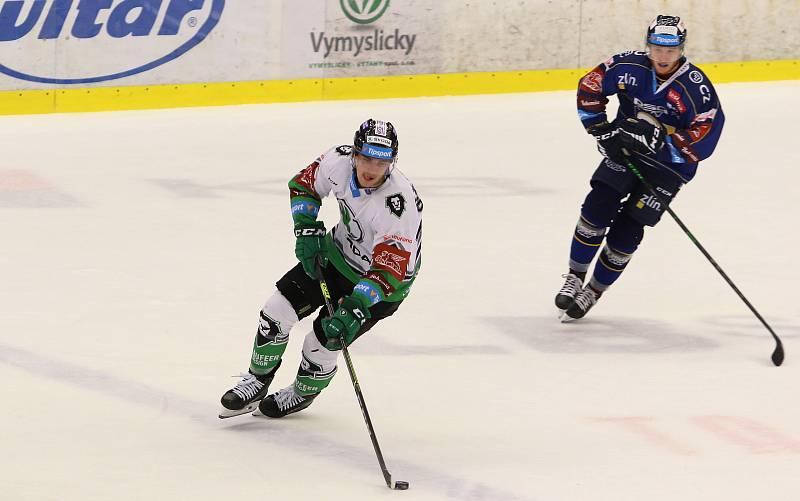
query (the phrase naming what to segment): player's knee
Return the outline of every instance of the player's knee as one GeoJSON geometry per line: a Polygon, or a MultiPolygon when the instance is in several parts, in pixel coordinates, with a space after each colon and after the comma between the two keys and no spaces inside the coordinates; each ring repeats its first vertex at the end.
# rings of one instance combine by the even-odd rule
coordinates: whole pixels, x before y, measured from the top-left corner
{"type": "Polygon", "coordinates": [[[627,254],[631,254],[637,249],[643,238],[644,234],[644,224],[636,220],[623,211],[612,226],[607,237],[608,246],[611,248],[627,254]]]}
{"type": "Polygon", "coordinates": [[[293,325],[299,320],[295,310],[291,303],[286,299],[280,291],[275,291],[265,303],[260,313],[260,321],[258,330],[258,334],[271,342],[285,342],[293,325]]]}
{"type": "Polygon", "coordinates": [[[587,195],[585,200],[581,208],[581,216],[588,223],[596,227],[604,228],[609,226],[619,210],[620,205],[620,201],[623,195],[610,186],[602,182],[592,182],[592,189],[587,195]]]}

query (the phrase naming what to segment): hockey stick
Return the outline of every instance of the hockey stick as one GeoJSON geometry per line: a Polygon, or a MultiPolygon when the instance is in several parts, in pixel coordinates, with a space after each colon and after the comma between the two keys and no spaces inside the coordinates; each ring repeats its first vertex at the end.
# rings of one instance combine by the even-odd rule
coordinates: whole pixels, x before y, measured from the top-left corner
{"type": "MultiPolygon", "coordinates": [[[[366,405],[344,337],[340,334],[339,339],[350,376],[374,449],[386,484],[390,489],[405,490],[409,488],[409,483],[405,481],[399,480],[393,483],[391,474],[388,470],[381,451],[366,405]]],[[[334,309],[331,303],[331,298],[327,284],[322,272],[322,267],[318,259],[315,264],[319,283],[323,298],[328,311],[329,317],[334,317],[334,309]]]]}
{"type": "Polygon", "coordinates": [[[777,344],[771,356],[771,360],[775,366],[779,366],[783,363],[784,357],[784,349],[781,341],[773,330],[759,313],[742,293],[728,276],[699,242],[675,213],[664,201],[657,193],[653,186],[647,181],[631,161],[629,152],[622,148],[627,166],[642,183],[645,187],[666,210],[683,231],[737,294],[769,332],[777,344]]]}

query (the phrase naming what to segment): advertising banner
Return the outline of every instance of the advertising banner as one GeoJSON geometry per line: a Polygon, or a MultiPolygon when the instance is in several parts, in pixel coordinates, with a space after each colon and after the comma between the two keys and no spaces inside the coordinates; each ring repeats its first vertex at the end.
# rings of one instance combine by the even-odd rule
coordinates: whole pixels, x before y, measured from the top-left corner
{"type": "Polygon", "coordinates": [[[683,16],[689,30],[686,53],[694,62],[800,58],[800,38],[790,24],[800,16],[799,2],[773,2],[758,16],[747,16],[750,0],[717,0],[701,3],[684,0],[627,0],[488,2],[453,0],[0,0],[0,90],[70,89],[104,87],[112,88],[172,84],[282,81],[300,79],[426,75],[589,67],[620,51],[642,49],[644,29],[655,14],[667,12],[683,16]]]}
{"type": "Polygon", "coordinates": [[[284,1],[283,6],[282,73],[285,78],[304,78],[391,75],[435,73],[440,69],[442,60],[441,41],[443,3],[429,0],[326,0],[317,2],[284,1]]]}
{"type": "Polygon", "coordinates": [[[279,79],[280,3],[266,0],[4,0],[0,2],[0,89],[32,89],[54,87],[81,87],[273,79],[279,79]]]}

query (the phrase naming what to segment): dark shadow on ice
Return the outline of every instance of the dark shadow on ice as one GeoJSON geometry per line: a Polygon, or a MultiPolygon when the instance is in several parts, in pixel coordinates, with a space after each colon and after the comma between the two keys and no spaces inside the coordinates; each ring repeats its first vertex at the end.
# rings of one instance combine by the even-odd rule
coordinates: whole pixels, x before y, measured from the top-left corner
{"type": "Polygon", "coordinates": [[[548,353],[670,353],[691,352],[714,349],[720,345],[708,337],[687,332],[674,325],[643,318],[626,318],[606,319],[588,318],[570,323],[562,323],[554,316],[543,317],[516,317],[502,316],[481,318],[484,322],[492,326],[499,332],[539,352],[548,353]]]}

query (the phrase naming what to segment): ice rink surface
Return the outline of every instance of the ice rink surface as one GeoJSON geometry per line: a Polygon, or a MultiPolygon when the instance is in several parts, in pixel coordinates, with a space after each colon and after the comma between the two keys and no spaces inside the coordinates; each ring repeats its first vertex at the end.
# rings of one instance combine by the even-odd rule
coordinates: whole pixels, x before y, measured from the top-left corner
{"type": "MultiPolygon", "coordinates": [[[[583,322],[559,324],[552,301],[565,273],[572,230],[599,156],[577,120],[573,92],[255,106],[0,118],[5,137],[0,168],[0,400],[0,498],[10,500],[189,500],[248,499],[550,501],[796,500],[800,483],[800,313],[796,261],[800,163],[796,120],[800,81],[717,86],[728,119],[717,151],[672,204],[677,213],[783,339],[787,360],[781,368],[771,366],[772,337],[668,216],[648,233],[626,272],[583,322]],[[286,181],[328,147],[350,142],[356,126],[368,116],[394,121],[400,135],[400,168],[413,180],[425,204],[422,272],[401,310],[352,346],[354,362],[390,472],[412,485],[408,492],[390,491],[384,484],[344,363],[331,386],[309,409],[279,421],[245,416],[219,421],[219,397],[247,367],[259,311],[278,278],[295,263],[286,181]]],[[[296,371],[308,319],[295,327],[273,389],[289,385],[296,371]]],[[[332,224],[337,206],[328,199],[323,215],[332,224]]]]}

